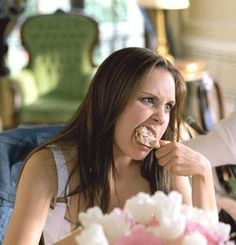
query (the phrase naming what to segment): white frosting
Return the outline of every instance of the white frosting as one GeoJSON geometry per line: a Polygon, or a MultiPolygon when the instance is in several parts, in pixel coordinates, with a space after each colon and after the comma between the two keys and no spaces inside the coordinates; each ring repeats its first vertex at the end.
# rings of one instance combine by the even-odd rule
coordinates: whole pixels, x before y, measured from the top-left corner
{"type": "Polygon", "coordinates": [[[145,126],[141,126],[137,128],[136,129],[135,136],[138,143],[142,144],[151,148],[155,147],[155,146],[157,142],[157,140],[154,134],[145,126]]]}

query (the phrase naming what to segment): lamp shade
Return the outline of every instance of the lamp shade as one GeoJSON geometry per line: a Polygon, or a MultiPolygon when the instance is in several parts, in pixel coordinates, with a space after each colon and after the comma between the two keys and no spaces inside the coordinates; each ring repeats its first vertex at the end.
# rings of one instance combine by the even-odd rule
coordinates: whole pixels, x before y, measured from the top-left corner
{"type": "Polygon", "coordinates": [[[137,0],[139,5],[146,8],[161,9],[184,9],[189,7],[189,0],[137,0]]]}

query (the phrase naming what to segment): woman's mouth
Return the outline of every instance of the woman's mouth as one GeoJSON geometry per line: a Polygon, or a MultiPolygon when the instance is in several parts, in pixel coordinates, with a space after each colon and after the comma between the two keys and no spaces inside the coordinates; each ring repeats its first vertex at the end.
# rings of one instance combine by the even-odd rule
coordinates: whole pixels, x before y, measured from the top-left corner
{"type": "Polygon", "coordinates": [[[156,137],[152,131],[145,126],[142,125],[142,126],[137,127],[135,130],[135,138],[137,142],[148,147],[152,148],[156,147],[157,143],[157,141],[156,137]]]}

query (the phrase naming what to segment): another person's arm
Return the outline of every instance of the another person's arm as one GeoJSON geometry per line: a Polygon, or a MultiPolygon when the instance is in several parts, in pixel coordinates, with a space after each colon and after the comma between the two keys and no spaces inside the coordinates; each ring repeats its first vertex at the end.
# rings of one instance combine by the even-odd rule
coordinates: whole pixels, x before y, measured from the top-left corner
{"type": "Polygon", "coordinates": [[[217,203],[219,208],[224,209],[235,221],[236,219],[236,200],[231,198],[232,197],[223,196],[221,195],[217,195],[217,203]]]}
{"type": "Polygon", "coordinates": [[[197,151],[201,153],[209,159],[213,167],[231,164],[236,164],[236,111],[228,117],[222,120],[215,124],[213,129],[206,135],[200,135],[184,143],[197,151]]]}

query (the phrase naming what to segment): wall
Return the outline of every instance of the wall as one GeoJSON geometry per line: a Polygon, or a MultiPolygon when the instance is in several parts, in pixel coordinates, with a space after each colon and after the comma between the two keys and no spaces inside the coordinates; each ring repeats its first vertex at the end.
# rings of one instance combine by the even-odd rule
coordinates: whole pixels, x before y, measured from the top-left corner
{"type": "Polygon", "coordinates": [[[190,0],[190,7],[182,12],[182,31],[181,35],[182,43],[182,51],[184,56],[190,58],[201,59],[205,61],[207,65],[207,69],[217,78],[222,88],[225,101],[226,110],[226,114],[228,114],[232,111],[236,111],[236,13],[235,15],[236,7],[236,1],[234,0],[221,1],[209,0],[190,0]]]}

